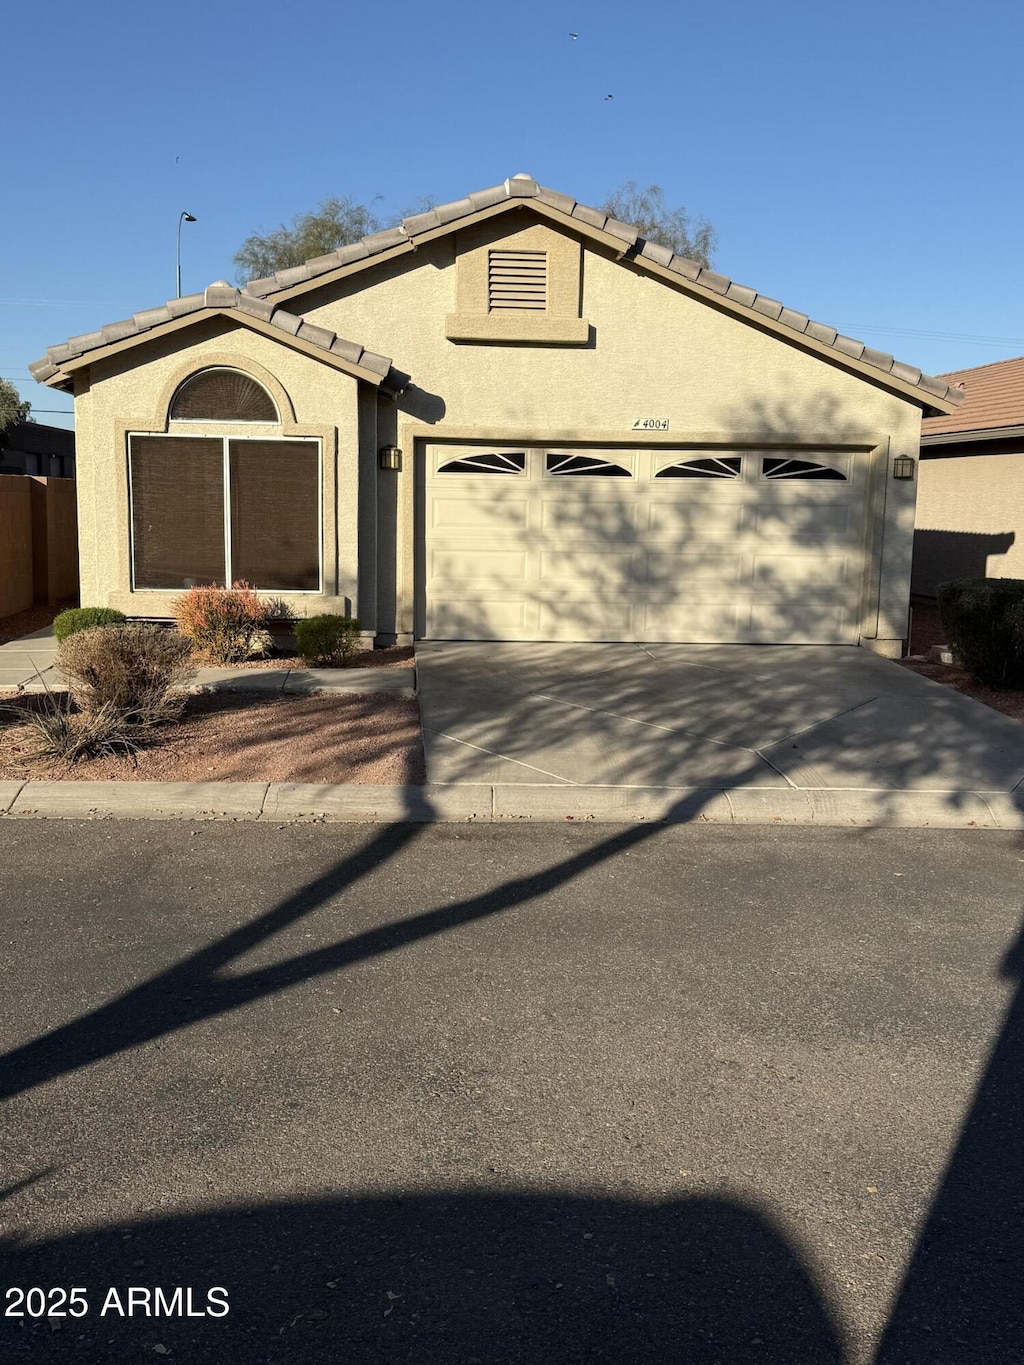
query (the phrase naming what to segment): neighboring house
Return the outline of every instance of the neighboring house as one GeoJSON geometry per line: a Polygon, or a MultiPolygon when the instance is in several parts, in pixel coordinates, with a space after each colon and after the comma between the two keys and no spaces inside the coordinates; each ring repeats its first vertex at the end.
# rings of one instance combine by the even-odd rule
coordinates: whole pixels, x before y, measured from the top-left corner
{"type": "Polygon", "coordinates": [[[638,236],[635,230],[521,175],[239,291],[222,282],[55,347],[31,368],[39,381],[76,395],[83,600],[147,617],[169,616],[176,596],[191,583],[246,580],[304,612],[356,612],[369,638],[859,643],[897,655],[907,628],[915,484],[893,478],[895,456],[918,457],[921,415],[952,414],[959,391],[638,236]]]}
{"type": "Polygon", "coordinates": [[[964,401],[955,412],[923,420],[912,590],[921,596],[934,597],[939,583],[963,577],[1024,577],[1024,359],[1020,357],[942,376],[963,391],[964,401]]]}
{"type": "Polygon", "coordinates": [[[18,474],[73,478],[75,473],[75,437],[73,431],[35,422],[18,422],[10,425],[0,436],[0,474],[18,474]]]}

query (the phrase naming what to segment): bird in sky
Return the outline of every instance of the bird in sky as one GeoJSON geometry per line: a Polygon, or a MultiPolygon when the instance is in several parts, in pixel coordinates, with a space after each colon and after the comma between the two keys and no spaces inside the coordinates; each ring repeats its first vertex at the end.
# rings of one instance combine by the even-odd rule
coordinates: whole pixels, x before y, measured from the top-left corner
{"type": "Polygon", "coordinates": [[[570,32],[569,36],[573,40],[578,40],[578,33],[574,32],[570,32]]]}
{"type": "Polygon", "coordinates": [[[614,95],[610,94],[609,94],[605,96],[605,101],[609,101],[614,99],[614,95]]]}

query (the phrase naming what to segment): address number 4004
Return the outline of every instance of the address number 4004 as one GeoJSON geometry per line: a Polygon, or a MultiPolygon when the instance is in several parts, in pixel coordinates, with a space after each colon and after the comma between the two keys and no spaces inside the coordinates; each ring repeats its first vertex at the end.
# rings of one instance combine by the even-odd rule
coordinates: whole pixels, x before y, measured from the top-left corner
{"type": "Polygon", "coordinates": [[[665,418],[642,417],[634,420],[631,429],[635,431],[667,431],[669,428],[669,419],[665,418]]]}

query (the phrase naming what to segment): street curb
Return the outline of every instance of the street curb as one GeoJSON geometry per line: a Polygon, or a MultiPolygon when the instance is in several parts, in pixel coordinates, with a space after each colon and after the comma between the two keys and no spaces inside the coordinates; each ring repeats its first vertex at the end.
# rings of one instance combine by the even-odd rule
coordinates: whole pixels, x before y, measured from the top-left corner
{"type": "Polygon", "coordinates": [[[28,781],[0,783],[0,818],[129,819],[221,819],[287,823],[308,821],[365,823],[434,822],[514,823],[545,822],[687,823],[840,827],[914,827],[1024,830],[1024,792],[930,791],[873,789],[703,788],[572,786],[561,784],[437,784],[398,786],[212,782],[200,783],[28,781]]]}
{"type": "Polygon", "coordinates": [[[6,817],[33,816],[77,819],[106,818],[259,819],[267,793],[268,784],[214,782],[200,783],[30,781],[23,784],[6,811],[6,817]]]}

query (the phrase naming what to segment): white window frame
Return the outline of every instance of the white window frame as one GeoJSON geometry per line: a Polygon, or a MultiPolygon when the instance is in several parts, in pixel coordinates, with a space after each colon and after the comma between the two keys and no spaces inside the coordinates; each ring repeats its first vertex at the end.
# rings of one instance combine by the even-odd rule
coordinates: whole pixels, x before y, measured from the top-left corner
{"type": "MultiPolygon", "coordinates": [[[[317,451],[317,497],[318,585],[316,589],[282,589],[250,585],[258,592],[311,597],[324,594],[324,555],[323,551],[324,529],[324,474],[322,441],[315,437],[308,437],[216,435],[193,432],[176,432],[173,439],[218,440],[222,442],[222,460],[225,573],[226,586],[230,587],[234,580],[231,556],[230,442],[249,439],[263,443],[300,443],[314,445],[317,451]]],[[[127,436],[127,468],[129,497],[130,589],[133,593],[163,593],[188,591],[183,588],[142,588],[135,586],[135,562],[134,493],[132,477],[132,441],[134,437],[167,439],[169,432],[128,431],[127,436]]],[[[235,423],[240,426],[254,425],[247,423],[235,423]]]]}

